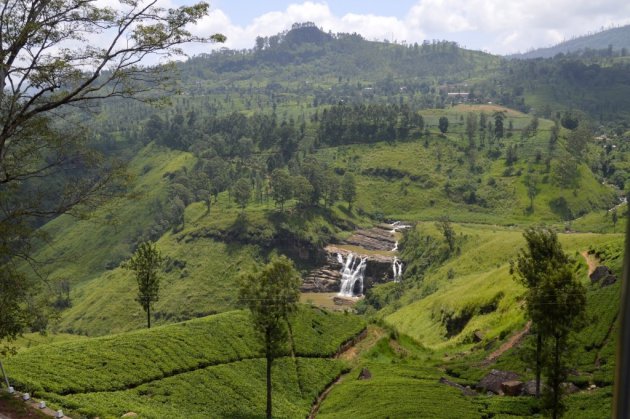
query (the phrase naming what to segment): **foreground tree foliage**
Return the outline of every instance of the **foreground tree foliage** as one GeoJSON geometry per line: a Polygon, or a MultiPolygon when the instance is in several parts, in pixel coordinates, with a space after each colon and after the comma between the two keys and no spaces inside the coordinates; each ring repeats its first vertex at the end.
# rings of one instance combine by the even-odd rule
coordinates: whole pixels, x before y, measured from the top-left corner
{"type": "Polygon", "coordinates": [[[511,271],[515,278],[527,289],[525,298],[527,315],[532,320],[532,327],[536,335],[536,364],[535,368],[536,378],[536,395],[540,396],[540,379],[543,366],[547,373],[548,386],[545,395],[544,405],[555,419],[563,413],[563,406],[561,401],[562,385],[567,375],[567,366],[565,360],[569,353],[568,341],[570,334],[583,326],[583,319],[586,302],[586,290],[576,277],[569,259],[562,249],[555,232],[545,227],[531,227],[523,233],[528,246],[520,251],[516,261],[511,263],[511,271]]]}
{"type": "Polygon", "coordinates": [[[130,260],[125,264],[125,268],[135,271],[136,278],[138,286],[138,293],[136,300],[147,314],[147,328],[151,328],[151,309],[154,303],[159,300],[159,283],[158,270],[162,263],[163,259],[160,253],[157,249],[155,243],[143,242],[138,248],[130,260]]]}
{"type": "Polygon", "coordinates": [[[288,323],[290,315],[296,311],[299,298],[299,288],[301,280],[291,261],[287,257],[282,256],[273,258],[262,270],[254,272],[244,277],[240,289],[240,300],[249,308],[255,328],[264,347],[266,362],[267,403],[266,412],[267,418],[272,418],[272,394],[271,371],[273,360],[284,353],[289,336],[288,323]]]}
{"type": "Polygon", "coordinates": [[[539,326],[541,334],[550,338],[547,342],[547,349],[544,364],[547,377],[547,386],[544,393],[543,406],[548,413],[555,419],[562,416],[566,409],[566,405],[562,402],[563,384],[567,379],[570,366],[566,361],[569,350],[569,339],[572,333],[580,330],[584,325],[585,318],[586,292],[584,286],[580,283],[569,265],[565,265],[543,275],[537,289],[533,292],[532,299],[528,301],[528,305],[532,305],[534,310],[540,312],[540,319],[539,326]]]}
{"type": "Polygon", "coordinates": [[[536,299],[539,295],[538,288],[544,276],[569,263],[568,257],[563,252],[555,232],[544,227],[533,227],[527,229],[523,234],[526,241],[526,247],[520,251],[516,261],[511,263],[511,272],[515,277],[527,290],[526,298],[527,304],[526,308],[528,317],[532,320],[533,328],[536,338],[536,395],[540,396],[540,386],[542,366],[542,356],[544,333],[539,326],[543,321],[544,313],[536,299]]]}
{"type": "MultiPolygon", "coordinates": [[[[0,203],[0,264],[3,268],[1,288],[13,288],[16,258],[29,260],[36,228],[49,219],[64,213],[84,214],[121,190],[115,181],[124,179],[121,166],[113,162],[107,162],[96,152],[88,148],[86,131],[78,124],[81,110],[91,110],[102,100],[108,98],[137,98],[143,100],[156,100],[170,89],[166,82],[171,72],[168,66],[147,67],[142,65],[146,58],[183,54],[178,46],[190,42],[224,41],[224,36],[198,37],[185,28],[207,15],[209,6],[205,3],[171,9],[157,8],[157,1],[124,0],[116,8],[105,7],[93,0],[34,0],[30,1],[6,0],[0,7],[0,203]]],[[[17,292],[12,302],[15,306],[9,320],[0,322],[0,340],[14,335],[17,323],[24,327],[31,316],[26,312],[31,305],[23,292],[17,292]]]]}

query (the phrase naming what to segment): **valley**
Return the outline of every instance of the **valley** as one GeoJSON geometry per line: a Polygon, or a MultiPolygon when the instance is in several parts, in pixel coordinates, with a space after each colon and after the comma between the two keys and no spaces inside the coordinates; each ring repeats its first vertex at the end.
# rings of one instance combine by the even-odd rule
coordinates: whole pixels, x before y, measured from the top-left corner
{"type": "MultiPolygon", "coordinates": [[[[43,222],[24,221],[32,232],[27,258],[11,258],[14,275],[37,284],[23,306],[42,304],[45,313],[0,341],[0,359],[14,388],[73,418],[163,417],[182,418],[264,418],[267,371],[271,371],[274,417],[345,418],[495,418],[546,417],[550,414],[532,391],[538,328],[532,318],[530,289],[518,276],[517,261],[527,244],[524,233],[537,228],[555,233],[566,261],[561,266],[585,294],[579,328],[567,335],[564,388],[565,418],[603,418],[611,416],[630,173],[627,60],[622,54],[599,61],[579,54],[532,60],[507,59],[442,41],[411,45],[368,41],[355,34],[328,34],[307,23],[278,35],[279,43],[242,51],[221,50],[196,56],[173,66],[181,93],[160,106],[109,97],[94,114],[75,109],[73,117],[90,130],[86,146],[106,162],[124,167],[108,195],[79,214],[56,214],[43,222]],[[283,318],[282,342],[271,359],[251,309],[255,297],[243,298],[244,281],[284,255],[299,277],[299,304],[283,318]],[[154,244],[161,259],[155,272],[160,285],[149,313],[143,310],[137,276],[128,263],[144,242],[154,244]]],[[[75,168],[14,191],[0,190],[13,198],[50,185],[72,185],[75,168]]],[[[273,307],[284,296],[282,292],[259,303],[273,307]]]]}

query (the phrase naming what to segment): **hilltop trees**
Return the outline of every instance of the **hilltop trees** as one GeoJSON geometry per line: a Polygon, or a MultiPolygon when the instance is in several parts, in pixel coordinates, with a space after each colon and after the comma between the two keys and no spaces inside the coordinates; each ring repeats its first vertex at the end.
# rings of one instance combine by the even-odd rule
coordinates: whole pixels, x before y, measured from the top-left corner
{"type": "MultiPolygon", "coordinates": [[[[5,0],[0,7],[0,197],[3,208],[0,219],[0,265],[3,273],[0,288],[15,290],[15,258],[29,259],[32,239],[37,227],[50,218],[67,213],[84,214],[118,191],[112,187],[117,179],[121,179],[120,165],[104,161],[98,153],[88,148],[86,130],[77,121],[77,109],[92,109],[101,99],[134,97],[144,100],[158,99],[166,90],[170,69],[163,66],[145,67],[141,65],[146,57],[182,54],[181,45],[190,42],[224,41],[224,36],[199,37],[192,34],[187,28],[208,14],[208,3],[202,3],[169,9],[158,7],[155,1],[123,1],[115,8],[103,6],[93,0],[31,1],[5,0]]],[[[24,325],[30,317],[25,293],[17,291],[12,321],[24,325]]],[[[14,334],[16,323],[7,328],[0,324],[0,338],[14,334]]]]}
{"type": "Polygon", "coordinates": [[[348,203],[348,207],[351,211],[352,207],[352,203],[356,200],[356,184],[354,178],[352,174],[346,171],[342,180],[342,195],[343,199],[348,203]]]}
{"type": "Polygon", "coordinates": [[[135,271],[136,278],[138,286],[138,293],[136,300],[147,314],[147,328],[151,328],[151,309],[154,303],[159,300],[159,278],[157,272],[161,265],[163,260],[161,255],[154,243],[144,242],[138,246],[136,251],[130,260],[125,263],[125,268],[135,271]]]}
{"type": "Polygon", "coordinates": [[[234,199],[241,209],[244,209],[249,201],[251,196],[251,182],[244,178],[240,178],[236,183],[233,190],[234,199]]]}
{"type": "Polygon", "coordinates": [[[504,111],[498,111],[493,113],[494,121],[494,134],[495,138],[501,140],[504,136],[504,121],[506,116],[504,111]]]}
{"type": "Polygon", "coordinates": [[[254,327],[264,348],[266,363],[266,393],[267,401],[266,414],[267,418],[272,418],[272,392],[271,371],[273,360],[285,352],[289,332],[288,327],[289,316],[298,309],[300,278],[292,263],[288,258],[282,256],[273,258],[270,263],[265,266],[260,270],[245,276],[242,281],[240,291],[240,301],[248,307],[251,313],[254,327]]]}
{"type": "Polygon", "coordinates": [[[447,117],[446,116],[442,116],[441,118],[440,116],[438,123],[438,127],[441,133],[444,134],[447,132],[449,124],[449,121],[447,117]]]}
{"type": "Polygon", "coordinates": [[[272,173],[270,182],[272,197],[276,203],[280,205],[282,211],[283,210],[285,202],[292,198],[293,194],[293,188],[292,179],[288,171],[280,169],[275,169],[272,173]]]}
{"type": "Polygon", "coordinates": [[[444,216],[440,217],[436,223],[436,226],[443,236],[445,241],[448,246],[450,254],[455,250],[456,240],[456,235],[451,223],[449,216],[444,216]]]}
{"type": "Polygon", "coordinates": [[[535,368],[536,378],[536,395],[540,395],[540,378],[543,366],[547,366],[549,391],[545,398],[545,404],[556,418],[562,411],[560,385],[566,377],[566,366],[563,361],[567,352],[567,341],[570,334],[581,326],[586,302],[585,289],[577,279],[569,263],[569,259],[563,251],[555,232],[545,227],[532,227],[523,232],[527,247],[520,251],[516,261],[511,262],[511,272],[519,282],[526,287],[525,299],[527,316],[532,320],[532,327],[536,335],[536,364],[535,368]],[[550,349],[544,349],[551,339],[550,349]]]}

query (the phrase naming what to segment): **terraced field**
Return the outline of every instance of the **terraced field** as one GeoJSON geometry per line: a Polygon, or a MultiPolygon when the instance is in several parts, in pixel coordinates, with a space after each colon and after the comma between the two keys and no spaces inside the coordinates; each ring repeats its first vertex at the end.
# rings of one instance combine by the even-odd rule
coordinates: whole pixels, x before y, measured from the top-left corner
{"type": "MultiPolygon", "coordinates": [[[[6,368],[17,388],[34,394],[80,415],[107,417],[119,417],[130,410],[145,417],[232,417],[255,416],[265,410],[265,361],[261,357],[261,348],[251,326],[248,313],[235,311],[177,324],[111,336],[45,345],[23,350],[6,362],[6,368]]],[[[292,321],[293,348],[286,347],[286,353],[296,356],[278,359],[273,368],[276,412],[281,417],[305,416],[319,393],[347,367],[343,362],[331,358],[343,344],[365,328],[364,321],[355,315],[330,313],[321,310],[302,308],[292,321]]]]}

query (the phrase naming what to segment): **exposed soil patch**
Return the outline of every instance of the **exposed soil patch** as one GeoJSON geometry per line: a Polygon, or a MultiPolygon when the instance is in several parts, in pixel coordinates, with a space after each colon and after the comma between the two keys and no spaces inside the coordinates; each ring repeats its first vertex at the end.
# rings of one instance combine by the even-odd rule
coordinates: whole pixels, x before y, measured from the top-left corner
{"type": "Polygon", "coordinates": [[[0,419],[23,419],[27,418],[31,419],[34,418],[38,419],[54,417],[55,412],[48,408],[39,410],[34,404],[34,402],[23,402],[20,398],[4,393],[0,395],[0,419]]]}
{"type": "Polygon", "coordinates": [[[493,362],[497,359],[507,351],[520,344],[525,337],[529,331],[531,327],[531,321],[528,321],[523,330],[522,330],[515,334],[509,339],[505,342],[496,350],[489,355],[484,362],[485,365],[488,365],[493,362]]]}
{"type": "Polygon", "coordinates": [[[352,361],[359,357],[360,353],[367,350],[376,344],[386,333],[383,329],[375,327],[370,326],[367,330],[365,337],[344,351],[337,355],[337,358],[347,361],[352,361]]]}
{"type": "Polygon", "coordinates": [[[326,398],[334,386],[342,382],[345,377],[348,373],[341,375],[335,380],[327,386],[327,387],[318,397],[316,401],[313,405],[309,414],[308,418],[313,419],[315,418],[320,408],[322,403],[326,398]]]}
{"type": "MultiPolygon", "coordinates": [[[[382,329],[377,327],[369,326],[365,332],[356,337],[352,345],[341,351],[336,357],[336,358],[351,362],[357,359],[361,352],[368,350],[370,348],[384,336],[386,332],[382,329]]],[[[323,402],[334,387],[336,385],[342,382],[343,380],[350,372],[341,375],[327,386],[314,403],[309,414],[308,418],[311,419],[315,418],[323,402]]]]}
{"type": "Polygon", "coordinates": [[[599,265],[599,261],[595,256],[588,253],[587,251],[584,251],[580,253],[584,258],[588,266],[588,275],[590,276],[595,270],[599,265]]]}

